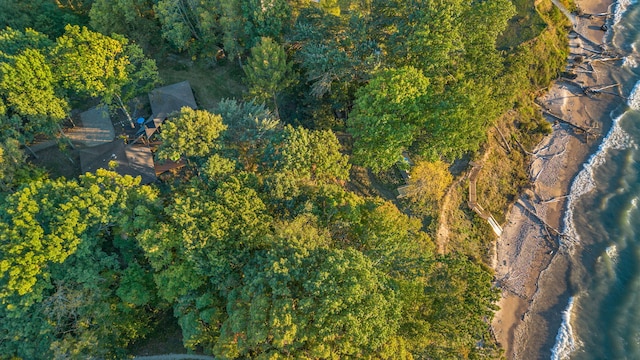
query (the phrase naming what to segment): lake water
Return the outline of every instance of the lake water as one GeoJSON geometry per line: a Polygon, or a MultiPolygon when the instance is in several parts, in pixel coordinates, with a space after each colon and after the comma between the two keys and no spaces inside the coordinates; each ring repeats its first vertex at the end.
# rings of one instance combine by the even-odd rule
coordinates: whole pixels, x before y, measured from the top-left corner
{"type": "Polygon", "coordinates": [[[627,56],[615,76],[625,90],[626,102],[610,114],[613,125],[599,149],[589,160],[582,171],[573,182],[570,199],[564,224],[565,232],[574,239],[562,245],[564,251],[570,258],[570,300],[563,314],[563,323],[557,334],[555,345],[552,350],[552,359],[640,359],[640,146],[640,55],[640,5],[636,2],[624,0],[616,4],[614,22],[611,35],[614,47],[627,56]]]}

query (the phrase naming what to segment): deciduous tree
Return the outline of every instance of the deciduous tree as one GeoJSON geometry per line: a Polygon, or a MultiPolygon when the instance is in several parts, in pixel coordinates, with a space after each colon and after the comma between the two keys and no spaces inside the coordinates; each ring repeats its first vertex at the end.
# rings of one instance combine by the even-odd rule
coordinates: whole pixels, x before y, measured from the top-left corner
{"type": "Polygon", "coordinates": [[[66,100],[55,93],[55,84],[52,71],[44,55],[36,49],[26,49],[20,53],[0,63],[0,93],[7,110],[9,117],[13,115],[20,117],[21,121],[19,131],[29,142],[36,134],[52,134],[58,130],[59,124],[66,116],[69,109],[66,100]]]}
{"type": "Polygon", "coordinates": [[[371,80],[368,85],[360,89],[357,94],[355,106],[348,120],[349,131],[355,138],[353,153],[354,161],[370,168],[374,171],[379,171],[388,169],[401,159],[402,151],[410,147],[421,131],[426,117],[423,99],[429,90],[429,81],[420,70],[410,67],[405,67],[398,69],[390,69],[382,71],[371,80]]]}
{"type": "Polygon", "coordinates": [[[178,161],[182,156],[191,157],[202,157],[210,154],[210,152],[220,146],[218,139],[227,126],[223,124],[221,117],[204,110],[194,110],[188,107],[183,107],[179,113],[175,114],[164,123],[162,131],[160,134],[163,142],[158,151],[158,158],[178,161]]]}
{"type": "Polygon", "coordinates": [[[100,169],[96,174],[86,174],[79,180],[50,180],[34,181],[8,196],[0,206],[0,305],[0,316],[8,321],[0,322],[0,354],[23,358],[122,357],[124,346],[147,332],[151,316],[147,309],[154,306],[155,289],[148,287],[148,269],[139,251],[132,247],[134,235],[129,224],[154,206],[155,193],[146,187],[139,187],[137,180],[100,169]]]}
{"type": "Polygon", "coordinates": [[[95,0],[92,5],[89,14],[91,26],[100,33],[107,35],[115,33],[123,35],[146,48],[150,45],[158,45],[151,43],[161,41],[160,28],[154,15],[153,6],[154,2],[150,0],[127,0],[123,1],[95,0]]]}
{"type": "Polygon", "coordinates": [[[103,102],[107,104],[117,103],[127,116],[133,127],[133,123],[124,103],[139,93],[147,91],[154,86],[158,80],[155,62],[144,57],[141,49],[136,44],[129,44],[127,39],[118,35],[112,37],[106,36],[83,27],[69,25],[65,29],[65,34],[57,39],[57,44],[54,50],[54,64],[63,84],[64,88],[79,95],[95,97],[101,97],[103,102]]]}
{"type": "MultiPolygon", "coordinates": [[[[215,46],[220,40],[221,26],[219,18],[225,16],[224,7],[230,3],[240,4],[235,0],[222,1],[214,0],[159,0],[153,7],[162,27],[162,36],[173,46],[180,50],[191,50],[195,55],[215,46]]],[[[238,34],[229,34],[229,36],[238,36],[238,34]]]]}
{"type": "Polygon", "coordinates": [[[431,215],[434,211],[438,209],[438,204],[444,195],[446,190],[454,179],[448,169],[448,165],[441,161],[430,162],[426,161],[419,161],[410,171],[406,196],[411,204],[411,208],[417,213],[427,215],[431,215]]]}
{"type": "Polygon", "coordinates": [[[273,165],[275,171],[283,173],[297,180],[303,180],[321,183],[336,181],[347,180],[349,176],[349,170],[348,157],[340,152],[341,146],[333,132],[329,130],[319,130],[313,131],[300,127],[287,126],[284,131],[283,139],[280,143],[275,145],[277,149],[273,165]]]}

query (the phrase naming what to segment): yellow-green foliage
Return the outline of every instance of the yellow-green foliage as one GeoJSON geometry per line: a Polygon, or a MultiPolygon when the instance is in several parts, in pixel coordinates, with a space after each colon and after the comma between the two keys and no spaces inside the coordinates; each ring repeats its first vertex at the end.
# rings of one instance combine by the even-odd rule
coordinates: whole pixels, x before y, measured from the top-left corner
{"type": "MultiPolygon", "coordinates": [[[[508,207],[528,181],[527,160],[515,140],[519,141],[528,151],[541,139],[542,135],[552,131],[550,123],[543,118],[534,100],[562,71],[568,55],[568,32],[570,24],[561,12],[548,0],[538,1],[535,7],[532,0],[520,1],[514,0],[521,23],[511,22],[499,44],[505,48],[514,48],[513,52],[507,55],[507,73],[504,79],[504,87],[512,96],[515,108],[496,123],[510,146],[510,151],[496,128],[490,130],[485,150],[485,157],[481,160],[483,167],[477,182],[478,202],[500,222],[504,222],[508,207]],[[510,32],[517,33],[520,27],[534,26],[541,19],[546,22],[546,26],[533,39],[525,39],[526,34],[519,39],[524,41],[514,46],[506,42],[510,32]]],[[[492,232],[487,223],[471,211],[466,204],[468,197],[468,180],[456,183],[450,193],[450,203],[455,205],[442,210],[442,216],[446,216],[449,233],[446,250],[464,253],[469,256],[487,261],[491,253],[492,232]]],[[[569,10],[575,7],[568,1],[563,1],[569,10]]]]}
{"type": "Polygon", "coordinates": [[[437,208],[438,204],[451,184],[454,179],[448,169],[448,165],[441,161],[430,162],[428,161],[419,161],[411,170],[411,175],[408,182],[407,199],[409,200],[411,209],[415,212],[421,214],[430,214],[433,210],[437,208]]]}

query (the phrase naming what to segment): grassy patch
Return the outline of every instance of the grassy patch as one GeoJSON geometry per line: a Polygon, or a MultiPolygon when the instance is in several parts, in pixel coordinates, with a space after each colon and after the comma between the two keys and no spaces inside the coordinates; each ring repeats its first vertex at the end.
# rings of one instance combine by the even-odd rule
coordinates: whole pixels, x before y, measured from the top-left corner
{"type": "Polygon", "coordinates": [[[507,28],[497,42],[498,49],[507,49],[514,48],[521,44],[537,37],[547,26],[545,22],[536,9],[534,5],[534,0],[512,0],[516,8],[516,14],[513,18],[509,20],[507,28]]]}
{"type": "MultiPolygon", "coordinates": [[[[534,99],[556,78],[565,65],[568,54],[568,32],[570,25],[562,13],[548,0],[538,1],[536,10],[533,0],[513,0],[519,10],[501,40],[501,46],[512,49],[507,58],[507,69],[505,85],[514,96],[510,99],[516,106],[496,122],[496,126],[489,130],[488,139],[481,154],[476,154],[483,166],[477,181],[478,203],[492,214],[499,223],[504,223],[507,211],[520,192],[529,185],[528,160],[515,140],[529,151],[540,141],[544,133],[550,130],[549,123],[542,117],[534,99]]],[[[445,251],[456,251],[488,263],[492,255],[494,236],[489,224],[468,208],[468,179],[456,182],[449,193],[448,206],[439,210],[448,231],[444,239],[439,239],[446,247],[445,251]]],[[[564,2],[567,8],[572,9],[572,5],[564,2]]]]}
{"type": "MultiPolygon", "coordinates": [[[[464,254],[470,257],[485,263],[489,263],[494,236],[492,231],[488,224],[473,212],[467,205],[469,180],[464,180],[455,184],[450,194],[451,198],[449,203],[455,205],[443,210],[445,211],[441,216],[447,216],[448,232],[448,241],[446,247],[447,252],[453,251],[464,254]]],[[[480,200],[484,207],[484,201],[480,200]]]]}
{"type": "Polygon", "coordinates": [[[197,102],[200,107],[206,109],[213,109],[222,98],[241,98],[246,88],[242,83],[243,71],[239,66],[233,62],[228,62],[224,61],[219,64],[213,64],[202,61],[198,61],[194,62],[188,59],[175,57],[158,63],[159,74],[165,84],[170,84],[186,80],[191,84],[197,102]]]}

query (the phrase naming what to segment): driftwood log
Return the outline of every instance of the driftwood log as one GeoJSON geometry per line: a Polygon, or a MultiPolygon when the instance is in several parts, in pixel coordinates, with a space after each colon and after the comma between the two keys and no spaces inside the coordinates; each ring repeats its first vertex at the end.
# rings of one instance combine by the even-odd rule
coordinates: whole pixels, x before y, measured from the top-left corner
{"type": "Polygon", "coordinates": [[[576,124],[563,118],[560,116],[553,113],[548,110],[542,110],[544,114],[549,116],[557,120],[558,121],[568,125],[576,129],[581,131],[589,136],[592,136],[597,137],[597,134],[596,134],[592,132],[592,128],[586,128],[582,126],[576,124]]]}

